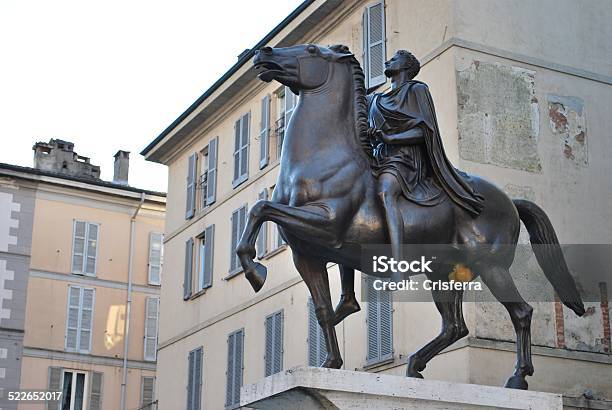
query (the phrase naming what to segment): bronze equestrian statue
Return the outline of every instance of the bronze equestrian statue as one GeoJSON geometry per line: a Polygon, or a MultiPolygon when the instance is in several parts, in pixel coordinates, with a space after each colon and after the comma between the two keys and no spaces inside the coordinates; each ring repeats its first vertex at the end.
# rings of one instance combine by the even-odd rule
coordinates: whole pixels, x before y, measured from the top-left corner
{"type": "MultiPolygon", "coordinates": [[[[563,303],[580,316],[584,313],[583,304],[563,257],[555,232],[546,214],[534,203],[524,200],[511,200],[503,191],[482,178],[457,171],[444,155],[432,101],[426,86],[412,80],[410,73],[401,79],[395,71],[405,69],[405,56],[397,55],[387,63],[387,74],[400,80],[389,93],[372,97],[368,107],[363,72],[358,62],[345,46],[326,47],[308,44],[282,48],[263,47],[255,56],[254,64],[262,81],[276,80],[301,96],[287,127],[281,155],[278,180],[271,200],[257,201],[250,210],[247,224],[236,250],[246,276],[256,292],[260,290],[266,278],[266,267],[254,261],[256,239],[262,223],[269,221],[276,223],[293,252],[294,264],[310,291],[318,321],[324,334],[328,355],[322,367],[340,368],[342,363],[334,326],[349,314],[359,309],[353,290],[354,270],[362,270],[361,246],[372,244],[387,244],[400,238],[404,244],[448,244],[465,248],[466,266],[485,283],[491,292],[508,310],[517,335],[517,360],[514,373],[506,383],[506,387],[527,389],[526,376],[532,375],[530,325],[533,308],[520,297],[509,273],[522,220],[528,229],[536,258],[563,303]],[[335,312],[332,306],[326,265],[329,261],[338,263],[343,281],[343,296],[335,312]],[[396,151],[390,145],[401,138],[414,140],[418,148],[396,151]],[[388,127],[369,115],[377,99],[388,127]],[[387,104],[406,87],[414,87],[395,104],[387,104]],[[405,171],[406,164],[419,164],[427,169],[405,171]],[[383,185],[389,174],[400,187],[383,185]],[[391,192],[396,201],[385,203],[384,197],[391,192]],[[396,206],[397,216],[385,206],[396,206]],[[411,156],[420,156],[420,162],[409,160],[411,156]],[[392,231],[399,226],[403,228],[400,235],[392,231]],[[402,98],[414,99],[407,104],[402,98]],[[484,244],[488,253],[481,252],[484,244]]],[[[433,290],[432,296],[442,317],[442,330],[437,337],[411,356],[408,362],[407,377],[423,377],[420,373],[434,356],[468,333],[462,312],[462,292],[433,290]]],[[[449,266],[447,272],[428,275],[431,280],[448,280],[449,266]]]]}

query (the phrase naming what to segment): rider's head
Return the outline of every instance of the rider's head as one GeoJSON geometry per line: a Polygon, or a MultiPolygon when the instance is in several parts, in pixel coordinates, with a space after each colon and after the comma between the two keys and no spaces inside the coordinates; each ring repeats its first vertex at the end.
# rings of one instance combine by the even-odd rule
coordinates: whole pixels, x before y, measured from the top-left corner
{"type": "Polygon", "coordinates": [[[404,50],[398,50],[390,60],[385,63],[385,74],[387,77],[391,77],[396,74],[400,71],[406,71],[410,79],[414,78],[418,74],[420,70],[420,63],[414,55],[408,51],[404,50]]]}

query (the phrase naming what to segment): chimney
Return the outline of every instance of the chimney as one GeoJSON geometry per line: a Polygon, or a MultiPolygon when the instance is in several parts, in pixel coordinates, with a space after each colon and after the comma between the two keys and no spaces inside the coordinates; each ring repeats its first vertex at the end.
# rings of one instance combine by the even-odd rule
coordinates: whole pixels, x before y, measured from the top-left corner
{"type": "Polygon", "coordinates": [[[119,150],[114,156],[115,159],[114,164],[114,171],[113,182],[117,184],[128,185],[129,160],[129,156],[130,152],[121,150],[119,150]]]}

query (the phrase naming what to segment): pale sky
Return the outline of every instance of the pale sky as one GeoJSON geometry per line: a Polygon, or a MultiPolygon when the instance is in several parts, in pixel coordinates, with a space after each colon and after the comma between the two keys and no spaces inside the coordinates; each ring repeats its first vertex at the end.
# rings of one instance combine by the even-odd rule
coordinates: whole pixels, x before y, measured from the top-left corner
{"type": "Polygon", "coordinates": [[[33,146],[35,142],[58,138],[74,142],[76,152],[102,167],[102,180],[113,180],[113,154],[120,149],[130,151],[130,186],[165,191],[167,182],[166,166],[144,161],[139,152],[162,131],[226,71],[237,61],[238,54],[254,45],[300,4],[302,0],[251,0],[205,1],[109,0],[99,1],[75,0],[0,0],[0,162],[33,167],[33,146]]]}

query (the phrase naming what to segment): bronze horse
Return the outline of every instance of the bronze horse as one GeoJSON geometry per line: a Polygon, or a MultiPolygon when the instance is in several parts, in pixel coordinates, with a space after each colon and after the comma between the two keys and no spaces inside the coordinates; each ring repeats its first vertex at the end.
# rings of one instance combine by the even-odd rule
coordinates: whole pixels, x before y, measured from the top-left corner
{"type": "MultiPolygon", "coordinates": [[[[257,201],[250,210],[246,226],[236,250],[247,278],[256,291],[260,290],[266,278],[266,267],[254,261],[256,239],[262,223],[269,221],[276,223],[292,250],[294,263],[311,293],[317,318],[324,334],[328,355],[322,367],[341,368],[342,362],[334,326],[351,312],[333,311],[326,264],[330,262],[338,263],[342,274],[348,278],[361,268],[361,244],[387,244],[380,205],[376,197],[376,181],[372,174],[368,149],[368,123],[363,71],[353,54],[344,46],[326,47],[309,44],[282,48],[263,47],[253,59],[260,79],[267,82],[277,80],[301,96],[287,127],[282,148],[279,177],[271,200],[257,201]]],[[[506,387],[527,389],[525,377],[533,374],[530,333],[532,307],[521,298],[509,273],[522,219],[528,230],[537,260],[562,301],[578,315],[584,314],[583,304],[565,262],[554,230],[546,214],[534,203],[524,200],[512,200],[492,183],[476,176],[471,176],[473,188],[484,197],[485,209],[475,218],[448,199],[433,207],[425,207],[403,200],[401,210],[404,221],[404,237],[407,244],[453,244],[474,250],[468,266],[484,283],[509,312],[517,337],[517,360],[514,373],[506,383],[506,387]],[[489,253],[476,255],[476,247],[487,244],[489,253]]],[[[462,311],[462,291],[432,291],[436,306],[442,317],[442,329],[438,336],[411,356],[408,362],[407,376],[420,377],[428,361],[448,346],[468,334],[462,311]]]]}

